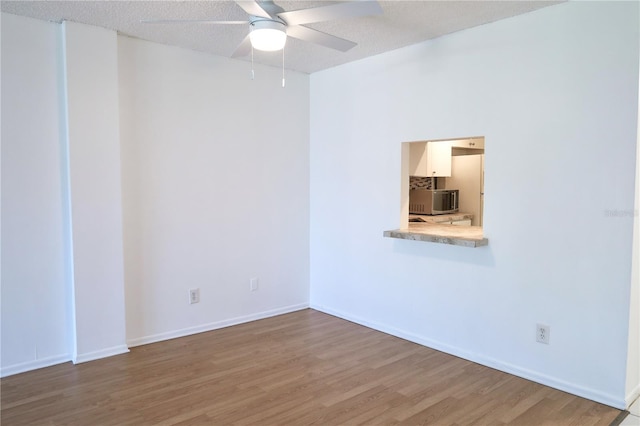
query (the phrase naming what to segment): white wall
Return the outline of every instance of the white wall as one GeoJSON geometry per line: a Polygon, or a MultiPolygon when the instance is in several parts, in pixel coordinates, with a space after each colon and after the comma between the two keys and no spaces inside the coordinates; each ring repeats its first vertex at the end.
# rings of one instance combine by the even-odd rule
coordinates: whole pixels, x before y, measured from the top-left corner
{"type": "Polygon", "coordinates": [[[66,148],[68,152],[69,185],[72,231],[73,263],[74,362],[81,362],[126,352],[124,286],[120,166],[117,35],[114,31],[66,21],[63,25],[65,89],[67,128],[66,148]]]}
{"type": "Polygon", "coordinates": [[[120,99],[125,264],[128,343],[134,345],[200,331],[302,308],[308,306],[309,278],[309,177],[309,76],[288,71],[286,88],[281,88],[281,69],[256,66],[255,81],[250,80],[250,64],[123,37],[119,37],[120,99]],[[189,288],[200,288],[201,300],[199,304],[188,305],[189,288]],[[248,281],[253,277],[259,277],[259,290],[251,293],[248,281]]]}
{"type": "Polygon", "coordinates": [[[5,375],[70,360],[69,276],[65,259],[68,253],[65,220],[63,157],[60,145],[63,115],[60,100],[59,47],[60,29],[58,25],[2,13],[2,81],[2,183],[1,200],[2,204],[1,315],[1,374],[5,375]]]}
{"type": "Polygon", "coordinates": [[[625,406],[625,388],[630,291],[633,218],[609,213],[633,210],[638,97],[638,3],[574,2],[550,7],[311,75],[311,305],[317,308],[491,366],[621,408],[625,406]],[[398,228],[400,209],[400,153],[402,141],[464,137],[486,136],[486,163],[484,229],[490,246],[478,249],[382,238],[383,230],[398,228]],[[535,343],[535,323],[551,325],[551,345],[535,343]]]}
{"type": "Polygon", "coordinates": [[[2,14],[2,366],[1,376],[73,359],[77,363],[126,351],[126,343],[133,345],[174,337],[307,307],[309,295],[309,76],[287,72],[287,88],[281,88],[281,69],[256,66],[256,80],[251,82],[249,64],[121,37],[108,30],[72,23],[61,25],[2,14]],[[201,288],[201,303],[187,305],[187,289],[201,288]],[[249,278],[259,277],[259,291],[249,292],[249,278]]]}

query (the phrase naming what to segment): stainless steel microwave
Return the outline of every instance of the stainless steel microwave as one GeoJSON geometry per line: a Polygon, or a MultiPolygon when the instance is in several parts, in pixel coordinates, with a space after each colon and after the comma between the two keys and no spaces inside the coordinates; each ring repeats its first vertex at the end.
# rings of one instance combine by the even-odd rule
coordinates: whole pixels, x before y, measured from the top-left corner
{"type": "Polygon", "coordinates": [[[458,211],[459,205],[459,190],[448,189],[444,190],[434,190],[412,189],[409,195],[409,213],[414,214],[418,214],[435,215],[453,213],[458,211]]]}

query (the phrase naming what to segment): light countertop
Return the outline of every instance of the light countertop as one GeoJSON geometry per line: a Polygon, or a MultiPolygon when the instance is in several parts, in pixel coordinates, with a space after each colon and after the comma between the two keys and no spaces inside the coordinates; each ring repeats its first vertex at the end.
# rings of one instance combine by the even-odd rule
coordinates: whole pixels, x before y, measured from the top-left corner
{"type": "MultiPolygon", "coordinates": [[[[467,220],[473,219],[473,214],[467,213],[456,212],[456,213],[440,215],[429,215],[413,214],[409,214],[409,219],[417,219],[417,220],[429,223],[438,223],[454,221],[467,220]]],[[[421,223],[419,222],[409,222],[412,223],[421,223]]]]}
{"type": "Polygon", "coordinates": [[[462,226],[424,222],[410,222],[407,229],[384,231],[384,237],[430,242],[468,247],[479,247],[488,245],[488,239],[484,238],[482,227],[476,226],[462,226]]]}

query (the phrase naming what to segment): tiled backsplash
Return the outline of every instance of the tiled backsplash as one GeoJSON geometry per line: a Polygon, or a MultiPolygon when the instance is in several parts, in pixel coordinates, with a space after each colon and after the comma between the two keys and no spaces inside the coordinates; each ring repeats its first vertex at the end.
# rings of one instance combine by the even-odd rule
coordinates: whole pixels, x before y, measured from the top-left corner
{"type": "Polygon", "coordinates": [[[426,189],[424,190],[434,189],[433,182],[434,178],[429,177],[410,176],[410,190],[417,189],[426,189]]]}

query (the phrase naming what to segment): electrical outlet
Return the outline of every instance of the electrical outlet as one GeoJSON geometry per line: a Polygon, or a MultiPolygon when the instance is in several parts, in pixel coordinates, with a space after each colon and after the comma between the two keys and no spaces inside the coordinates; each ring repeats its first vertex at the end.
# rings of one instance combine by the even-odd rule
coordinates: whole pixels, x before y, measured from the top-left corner
{"type": "Polygon", "coordinates": [[[189,304],[192,304],[199,303],[200,299],[200,292],[199,288],[195,288],[197,289],[190,289],[189,292],[189,304]]]}
{"type": "Polygon", "coordinates": [[[549,344],[550,338],[550,326],[542,324],[537,324],[536,329],[536,341],[540,343],[549,344]]]}
{"type": "Polygon", "coordinates": [[[257,291],[259,282],[258,278],[251,278],[250,281],[250,290],[253,292],[257,291]]]}

